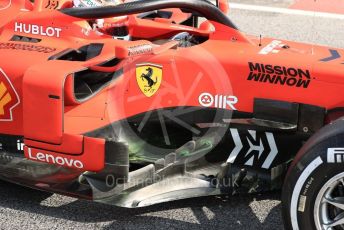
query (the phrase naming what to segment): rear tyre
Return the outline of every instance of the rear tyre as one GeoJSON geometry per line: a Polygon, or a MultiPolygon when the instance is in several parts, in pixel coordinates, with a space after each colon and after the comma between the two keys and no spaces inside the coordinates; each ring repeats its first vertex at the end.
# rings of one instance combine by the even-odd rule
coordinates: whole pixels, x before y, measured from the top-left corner
{"type": "Polygon", "coordinates": [[[318,132],[321,132],[313,138],[300,150],[288,172],[283,188],[282,197],[282,207],[283,219],[286,229],[298,229],[302,230],[321,229],[344,229],[344,134],[344,129],[341,131],[337,129],[341,127],[332,125],[318,132]]]}

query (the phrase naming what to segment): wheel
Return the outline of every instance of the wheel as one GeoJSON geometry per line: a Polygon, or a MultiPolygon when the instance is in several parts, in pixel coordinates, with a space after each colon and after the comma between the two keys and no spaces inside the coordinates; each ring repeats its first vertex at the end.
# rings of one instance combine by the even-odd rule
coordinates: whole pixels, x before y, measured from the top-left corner
{"type": "Polygon", "coordinates": [[[344,130],[343,119],[323,129],[314,137],[306,143],[297,155],[287,174],[284,184],[282,194],[282,207],[283,219],[286,229],[303,230],[309,230],[313,229],[322,230],[331,230],[344,229],[344,130]]]}

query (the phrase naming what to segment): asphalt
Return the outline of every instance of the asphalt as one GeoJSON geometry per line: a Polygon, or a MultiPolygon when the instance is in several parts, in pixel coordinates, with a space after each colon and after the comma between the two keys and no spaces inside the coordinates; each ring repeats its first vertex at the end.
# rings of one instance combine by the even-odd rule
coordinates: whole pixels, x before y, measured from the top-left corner
{"type": "MultiPolygon", "coordinates": [[[[335,19],[323,17],[307,16],[283,14],[266,12],[235,9],[232,8],[229,16],[239,29],[249,34],[258,36],[261,35],[264,37],[271,37],[314,44],[329,46],[339,48],[344,48],[344,31],[340,29],[344,21],[343,19],[335,19]]],[[[279,4],[267,4],[264,6],[282,7],[280,2],[279,4]]],[[[247,2],[248,0],[242,1],[247,2]]]]}
{"type": "Polygon", "coordinates": [[[21,187],[17,185],[4,182],[0,182],[0,229],[104,229],[206,229],[272,229],[281,228],[280,203],[278,193],[273,193],[262,195],[239,197],[211,197],[190,199],[160,204],[149,207],[134,209],[130,209],[115,207],[44,192],[21,187]]]}
{"type": "MultiPolygon", "coordinates": [[[[76,199],[54,194],[33,190],[4,182],[0,182],[0,229],[123,229],[237,229],[283,229],[281,217],[281,206],[278,192],[261,195],[238,197],[211,197],[191,199],[165,203],[144,208],[134,209],[125,209],[76,199]]],[[[251,34],[299,41],[327,45],[335,47],[344,47],[342,24],[341,20],[272,13],[257,12],[235,9],[231,9],[230,16],[237,25],[244,31],[251,34]]],[[[260,6],[287,7],[292,1],[254,0],[236,0],[237,3],[262,5],[260,6]]]]}

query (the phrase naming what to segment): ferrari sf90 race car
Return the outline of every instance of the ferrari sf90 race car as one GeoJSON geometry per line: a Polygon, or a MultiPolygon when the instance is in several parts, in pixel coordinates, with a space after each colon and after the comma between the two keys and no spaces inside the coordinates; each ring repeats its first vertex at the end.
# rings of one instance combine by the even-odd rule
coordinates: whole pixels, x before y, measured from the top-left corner
{"type": "Polygon", "coordinates": [[[259,38],[242,33],[228,17],[228,2],[220,0],[215,4],[202,0],[145,0],[95,7],[78,7],[70,0],[36,0],[32,3],[25,0],[1,0],[0,8],[0,178],[25,186],[124,207],[140,207],[173,200],[212,195],[233,195],[262,192],[282,189],[283,215],[287,229],[342,229],[344,222],[344,120],[344,101],[341,95],[344,90],[344,50],[269,38],[259,38]]]}

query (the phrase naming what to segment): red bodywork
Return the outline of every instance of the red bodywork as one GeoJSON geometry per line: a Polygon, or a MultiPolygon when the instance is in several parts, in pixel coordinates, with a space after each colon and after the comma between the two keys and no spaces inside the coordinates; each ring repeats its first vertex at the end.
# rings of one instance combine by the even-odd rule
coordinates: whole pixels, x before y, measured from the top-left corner
{"type": "MultiPolygon", "coordinates": [[[[215,28],[214,32],[206,21],[198,29],[179,24],[190,16],[178,9],[172,9],[173,16],[169,19],[148,20],[139,18],[133,15],[118,19],[106,19],[109,26],[119,23],[128,26],[131,37],[136,37],[135,41],[127,41],[117,40],[106,34],[100,34],[93,30],[86,20],[72,17],[61,13],[58,9],[71,7],[71,2],[67,0],[49,0],[35,1],[35,5],[23,0],[8,0],[8,8],[4,2],[0,7],[0,29],[1,81],[7,90],[2,90],[0,84],[0,92],[9,92],[11,100],[3,105],[4,111],[1,115],[0,128],[2,134],[25,136],[25,154],[27,158],[44,162],[49,154],[54,157],[55,164],[59,164],[57,158],[63,159],[62,166],[75,168],[85,171],[100,171],[104,168],[105,158],[104,139],[85,137],[85,133],[104,127],[112,123],[149,111],[171,107],[200,106],[199,97],[204,92],[214,95],[234,95],[238,100],[234,107],[236,111],[252,113],[254,98],[262,98],[321,106],[328,110],[343,107],[344,103],[343,98],[339,96],[344,88],[343,65],[344,59],[325,60],[332,55],[330,48],[280,40],[279,45],[274,45],[273,39],[259,39],[243,34],[237,30],[215,22],[210,22],[215,28]],[[123,75],[112,81],[85,101],[76,101],[73,92],[73,78],[75,73],[88,69],[106,72],[124,69],[123,75]],[[135,69],[137,64],[151,63],[161,66],[163,70],[161,86],[153,96],[148,97],[143,94],[137,82],[135,69]],[[49,58],[67,49],[77,49],[91,43],[101,43],[105,45],[99,55],[86,61],[77,61],[49,60],[49,58]],[[205,38],[206,42],[187,48],[176,48],[174,43],[167,40],[173,35],[184,31],[205,38]],[[263,80],[254,81],[255,77],[249,74],[255,71],[262,72],[265,66],[265,72],[287,72],[289,82],[270,84],[263,80]],[[11,40],[14,35],[39,39],[38,44],[11,40]],[[121,60],[118,65],[111,67],[99,66],[103,63],[116,57],[121,60]],[[84,167],[75,167],[75,161],[81,162],[84,167]],[[164,41],[160,44],[152,43],[157,40],[164,41]],[[138,47],[140,52],[131,52],[138,47]],[[152,49],[140,49],[148,46],[152,49]]],[[[220,5],[223,11],[229,11],[223,0],[220,5]]],[[[337,53],[344,54],[343,50],[336,49],[337,53]]]]}

